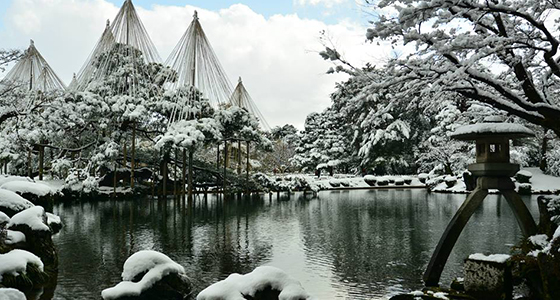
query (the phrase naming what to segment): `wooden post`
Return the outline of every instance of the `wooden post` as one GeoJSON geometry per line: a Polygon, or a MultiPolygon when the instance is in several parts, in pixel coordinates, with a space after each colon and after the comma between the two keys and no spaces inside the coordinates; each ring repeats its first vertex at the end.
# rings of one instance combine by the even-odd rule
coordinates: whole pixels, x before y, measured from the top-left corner
{"type": "Polygon", "coordinates": [[[43,180],[43,176],[44,158],[44,148],[43,146],[39,146],[39,180],[43,180]]]}
{"type": "Polygon", "coordinates": [[[183,202],[185,200],[186,182],[187,164],[186,162],[187,158],[186,159],[187,154],[186,153],[186,149],[183,149],[182,164],[183,162],[182,175],[182,186],[181,190],[183,202]]]}
{"type": "Polygon", "coordinates": [[[28,150],[28,177],[33,178],[32,173],[32,156],[31,158],[32,153],[32,149],[30,147],[28,150]]]}
{"type": "Polygon", "coordinates": [[[249,166],[250,154],[250,142],[248,141],[246,141],[246,193],[249,194],[249,170],[250,164],[249,166]]]}
{"type": "Polygon", "coordinates": [[[193,198],[193,153],[194,151],[193,150],[189,150],[189,158],[188,177],[188,197],[189,207],[192,202],[193,198]]]}
{"type": "Polygon", "coordinates": [[[223,176],[223,193],[225,197],[226,191],[226,178],[227,160],[228,151],[227,146],[227,140],[225,140],[224,143],[224,159],[223,176]]]}
{"type": "Polygon", "coordinates": [[[135,150],[136,142],[135,144],[136,138],[136,123],[134,120],[133,124],[132,135],[131,155],[131,162],[130,181],[130,186],[132,190],[134,187],[134,181],[135,161],[135,150]]]}

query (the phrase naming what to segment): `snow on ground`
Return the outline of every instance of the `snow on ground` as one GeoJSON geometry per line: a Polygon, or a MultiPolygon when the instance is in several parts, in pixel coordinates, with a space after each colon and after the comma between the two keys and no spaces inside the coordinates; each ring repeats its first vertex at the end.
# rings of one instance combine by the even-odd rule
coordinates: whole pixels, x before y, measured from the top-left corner
{"type": "MultiPolygon", "coordinates": [[[[551,194],[560,193],[560,177],[557,177],[544,174],[539,168],[525,168],[519,172],[525,175],[532,175],[530,182],[532,189],[532,194],[551,194]]],[[[470,193],[466,189],[466,187],[463,181],[462,177],[459,177],[456,184],[449,189],[444,181],[436,185],[431,191],[437,192],[456,193],[470,193]]],[[[498,191],[494,190],[490,190],[491,193],[497,193],[498,191]]],[[[515,182],[517,189],[521,184],[515,182]]]]}
{"type": "Polygon", "coordinates": [[[508,260],[511,256],[507,254],[497,254],[485,255],[481,253],[477,253],[469,255],[468,259],[473,260],[489,262],[504,263],[508,260]]]}
{"type": "Polygon", "coordinates": [[[12,288],[0,288],[0,299],[5,300],[26,300],[26,297],[24,293],[16,289],[12,288]]]}
{"type": "Polygon", "coordinates": [[[40,183],[21,181],[12,181],[4,184],[0,187],[2,189],[4,189],[19,193],[30,193],[36,195],[40,197],[45,196],[51,194],[55,194],[57,191],[46,184],[40,183]]]}
{"type": "Polygon", "coordinates": [[[3,275],[9,274],[15,276],[20,275],[17,273],[21,273],[25,274],[28,263],[36,265],[42,272],[44,266],[42,262],[39,257],[30,252],[23,250],[15,249],[5,254],[0,254],[0,282],[2,279],[3,275]]]}
{"type": "Polygon", "coordinates": [[[7,245],[11,245],[21,243],[26,241],[26,237],[24,233],[17,231],[10,230],[6,230],[6,238],[5,242],[7,245]]]}
{"type": "Polygon", "coordinates": [[[156,251],[146,250],[142,250],[129,257],[124,264],[122,276],[123,281],[115,286],[102,291],[102,296],[104,300],[114,299],[127,296],[137,296],[152,286],[166,276],[173,273],[185,274],[184,268],[165,255],[156,251]],[[133,278],[147,271],[139,282],[132,282],[133,278]]]}
{"type": "Polygon", "coordinates": [[[291,300],[310,299],[310,297],[297,280],[293,279],[281,270],[277,268],[268,266],[262,266],[257,268],[250,273],[243,275],[235,273],[230,275],[224,280],[218,282],[206,288],[197,295],[197,300],[232,300],[245,299],[244,295],[248,295],[254,297],[257,291],[263,290],[267,287],[272,287],[273,290],[281,291],[278,297],[281,300],[291,300]]]}
{"type": "Polygon", "coordinates": [[[49,226],[45,223],[46,219],[45,211],[43,207],[39,206],[34,206],[18,213],[13,216],[8,224],[8,228],[19,225],[25,225],[29,226],[32,230],[43,231],[50,231],[49,226]]]}
{"type": "Polygon", "coordinates": [[[22,197],[15,193],[15,192],[0,188],[0,207],[5,207],[13,211],[18,212],[34,206],[34,204],[22,197]]]}

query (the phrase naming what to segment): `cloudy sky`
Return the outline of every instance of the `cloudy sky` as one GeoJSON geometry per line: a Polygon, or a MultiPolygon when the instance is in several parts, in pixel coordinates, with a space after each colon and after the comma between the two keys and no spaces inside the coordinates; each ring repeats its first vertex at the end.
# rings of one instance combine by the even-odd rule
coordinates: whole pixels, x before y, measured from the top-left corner
{"type": "MultiPolygon", "coordinates": [[[[370,18],[369,9],[353,0],[276,0],[272,1],[252,0],[132,0],[161,57],[165,60],[191,21],[194,10],[198,10],[201,23],[232,83],[236,83],[239,76],[243,77],[245,86],[271,126],[292,124],[301,129],[307,113],[324,110],[330,104],[329,95],[334,90],[335,82],[344,80],[345,76],[341,74],[330,75],[324,74],[331,64],[322,60],[318,53],[322,48],[319,38],[321,30],[325,30],[333,43],[348,60],[357,66],[367,62],[378,63],[390,55],[389,49],[365,42],[365,31],[370,18]]],[[[53,68],[67,84],[84,63],[104,29],[106,20],[115,18],[123,0],[0,0],[0,48],[27,48],[30,39],[34,40],[36,46],[53,68]]]]}

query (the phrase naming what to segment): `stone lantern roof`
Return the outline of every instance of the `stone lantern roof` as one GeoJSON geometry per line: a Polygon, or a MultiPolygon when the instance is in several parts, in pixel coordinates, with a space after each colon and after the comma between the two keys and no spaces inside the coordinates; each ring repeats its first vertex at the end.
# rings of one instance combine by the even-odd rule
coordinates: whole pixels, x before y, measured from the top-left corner
{"type": "Polygon", "coordinates": [[[482,138],[487,138],[500,137],[512,139],[531,137],[535,135],[533,131],[520,124],[499,122],[493,121],[498,119],[494,117],[489,117],[484,120],[484,123],[480,123],[459,127],[454,132],[449,135],[452,138],[460,140],[476,140],[482,138]]]}

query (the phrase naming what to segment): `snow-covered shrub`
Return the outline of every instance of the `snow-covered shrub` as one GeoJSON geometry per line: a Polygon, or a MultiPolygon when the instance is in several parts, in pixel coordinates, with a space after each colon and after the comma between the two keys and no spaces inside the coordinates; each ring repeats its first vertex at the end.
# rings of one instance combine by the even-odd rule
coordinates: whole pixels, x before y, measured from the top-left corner
{"type": "Polygon", "coordinates": [[[371,175],[366,175],[365,177],[364,175],[364,180],[368,185],[373,186],[376,184],[377,180],[377,178],[371,175]]]}
{"type": "Polygon", "coordinates": [[[404,176],[406,177],[403,177],[403,180],[406,185],[410,185],[412,182],[412,178],[408,176],[404,176]]]}
{"type": "Polygon", "coordinates": [[[449,176],[449,175],[444,177],[444,180],[448,188],[450,188],[454,186],[457,182],[457,178],[454,176],[449,176]]]}
{"type": "Polygon", "coordinates": [[[386,178],[380,178],[379,180],[378,178],[377,185],[382,186],[387,186],[389,184],[389,180],[386,178]]]}
{"type": "Polygon", "coordinates": [[[252,175],[253,182],[254,181],[258,186],[258,188],[266,192],[268,192],[274,190],[277,185],[277,182],[279,182],[283,179],[280,177],[278,177],[274,180],[265,174],[259,172],[252,175]]]}
{"type": "Polygon", "coordinates": [[[532,173],[528,171],[524,170],[522,170],[516,173],[515,177],[518,183],[530,183],[530,179],[532,178],[532,173]]]}
{"type": "Polygon", "coordinates": [[[436,176],[438,177],[430,178],[430,179],[426,181],[426,185],[427,185],[429,190],[431,190],[437,186],[439,184],[443,182],[444,182],[444,176],[436,176]]]}
{"type": "Polygon", "coordinates": [[[70,160],[63,158],[59,158],[61,159],[56,159],[52,161],[52,169],[53,175],[57,176],[58,178],[63,179],[67,177],[69,171],[72,166],[72,162],[70,160]]]}
{"type": "Polygon", "coordinates": [[[425,184],[426,182],[429,178],[429,174],[425,173],[420,173],[419,175],[418,173],[418,178],[421,183],[425,184]]]}
{"type": "Polygon", "coordinates": [[[340,187],[341,184],[339,180],[330,180],[329,183],[331,186],[335,188],[340,187]]]}
{"type": "Polygon", "coordinates": [[[547,172],[551,175],[556,176],[560,176],[560,142],[556,142],[558,143],[555,143],[552,149],[548,151],[546,155],[547,167],[547,172]]]}
{"type": "Polygon", "coordinates": [[[518,189],[518,193],[524,195],[530,195],[532,192],[532,185],[529,183],[523,183],[521,184],[520,184],[518,189]]]}
{"type": "Polygon", "coordinates": [[[405,182],[404,179],[400,178],[395,178],[394,180],[394,184],[397,185],[402,186],[400,185],[404,185],[405,182]]]}

